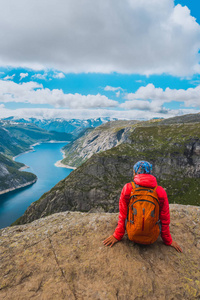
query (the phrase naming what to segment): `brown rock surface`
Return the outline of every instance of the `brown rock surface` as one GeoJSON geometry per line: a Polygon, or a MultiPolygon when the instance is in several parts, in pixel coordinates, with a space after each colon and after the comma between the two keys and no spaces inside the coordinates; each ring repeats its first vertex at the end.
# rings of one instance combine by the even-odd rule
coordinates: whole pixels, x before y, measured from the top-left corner
{"type": "Polygon", "coordinates": [[[160,238],[156,243],[150,246],[142,246],[134,244],[124,237],[122,241],[111,248],[103,246],[102,242],[108,235],[112,234],[117,224],[118,214],[66,212],[55,214],[45,218],[37,220],[30,224],[6,228],[0,231],[0,299],[41,299],[116,299],[120,300],[131,299],[162,299],[200,299],[200,208],[192,206],[170,205],[171,215],[171,230],[172,236],[183,248],[184,253],[178,253],[171,247],[165,246],[160,238]]]}

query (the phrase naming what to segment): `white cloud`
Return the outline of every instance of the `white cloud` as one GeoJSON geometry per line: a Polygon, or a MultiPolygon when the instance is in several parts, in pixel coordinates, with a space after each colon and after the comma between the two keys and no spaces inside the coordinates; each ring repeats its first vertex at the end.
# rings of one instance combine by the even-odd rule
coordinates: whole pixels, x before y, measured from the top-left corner
{"type": "Polygon", "coordinates": [[[21,80],[29,75],[27,74],[29,73],[20,73],[20,80],[21,80]]]}
{"type": "Polygon", "coordinates": [[[2,79],[6,80],[13,80],[13,79],[15,76],[15,74],[14,74],[10,76],[8,75],[2,79]]]}
{"type": "Polygon", "coordinates": [[[55,73],[53,76],[53,78],[57,78],[60,79],[65,78],[65,75],[61,72],[57,72],[59,73],[55,73]]]}
{"type": "Polygon", "coordinates": [[[150,101],[138,100],[134,100],[130,101],[126,101],[126,102],[121,104],[120,107],[126,109],[137,110],[146,111],[150,111],[155,113],[159,113],[166,114],[171,113],[171,110],[167,109],[163,107],[162,103],[160,103],[156,101],[148,102],[150,101]]]}
{"type": "Polygon", "coordinates": [[[6,108],[5,107],[5,105],[4,104],[0,104],[0,109],[6,108]]]}
{"type": "Polygon", "coordinates": [[[109,91],[116,92],[116,97],[120,97],[121,93],[121,91],[124,91],[124,89],[120,87],[117,87],[107,86],[103,89],[106,91],[109,91]]]}
{"type": "MultiPolygon", "coordinates": [[[[134,107],[133,106],[135,102],[136,104],[140,102],[139,100],[151,100],[154,106],[155,105],[161,105],[167,102],[177,101],[182,102],[184,102],[185,106],[188,107],[199,107],[200,105],[200,85],[194,88],[189,88],[185,90],[183,89],[173,89],[167,88],[164,90],[161,88],[155,88],[154,84],[149,84],[146,86],[141,87],[134,93],[130,93],[126,94],[125,99],[129,100],[133,100],[131,101],[126,101],[125,104],[130,107],[134,107]]],[[[152,104],[147,104],[148,101],[143,101],[146,105],[150,105],[152,104]]]]}
{"type": "Polygon", "coordinates": [[[120,95],[120,91],[118,91],[117,93],[116,91],[116,96],[119,97],[120,95]]]}
{"type": "Polygon", "coordinates": [[[48,104],[53,106],[57,108],[64,107],[76,109],[83,108],[93,108],[112,107],[116,107],[118,104],[118,102],[110,99],[103,95],[98,94],[96,95],[82,95],[77,93],[75,94],[66,94],[60,89],[55,89],[51,90],[47,88],[43,88],[43,86],[36,82],[30,82],[19,84],[15,83],[11,81],[4,81],[0,80],[0,102],[18,102],[36,104],[48,104]]]}
{"type": "Polygon", "coordinates": [[[121,87],[117,87],[107,86],[103,89],[106,91],[114,91],[112,92],[123,90],[121,87]]]}
{"type": "MultiPolygon", "coordinates": [[[[55,89],[51,90],[42,86],[44,85],[31,81],[18,84],[12,81],[8,81],[0,80],[0,102],[4,103],[11,102],[37,104],[39,105],[44,104],[52,106],[56,108],[81,109],[90,109],[94,108],[98,109],[103,108],[113,108],[117,107],[123,110],[143,111],[143,113],[147,113],[150,111],[154,113],[167,114],[171,113],[172,110],[166,108],[165,103],[176,101],[180,102],[183,109],[190,108],[194,108],[199,109],[200,105],[200,85],[194,88],[188,88],[187,90],[179,89],[179,90],[167,88],[164,90],[161,88],[156,88],[153,84],[149,84],[146,86],[141,87],[134,93],[127,93],[124,98],[125,99],[124,103],[119,104],[118,101],[109,99],[107,96],[99,94],[93,95],[90,94],[84,95],[76,93],[74,94],[65,94],[62,89],[55,89]]],[[[117,96],[120,96],[120,90],[115,91],[117,96]]]]}
{"type": "Polygon", "coordinates": [[[149,110],[151,107],[151,103],[148,101],[135,100],[131,101],[126,101],[126,102],[121,104],[121,107],[127,109],[134,109],[145,110],[149,110]]]}
{"type": "Polygon", "coordinates": [[[54,0],[44,1],[10,0],[1,2],[0,19],[0,66],[19,66],[39,69],[46,68],[61,70],[66,73],[71,72],[101,72],[105,73],[112,72],[150,74],[168,73],[173,75],[184,76],[200,72],[199,62],[200,36],[200,26],[190,14],[189,8],[179,5],[174,6],[174,0],[155,0],[151,1],[143,0],[125,0],[121,1],[111,0],[96,1],[92,0],[60,0],[59,4],[54,0]]]}
{"type": "Polygon", "coordinates": [[[31,76],[32,80],[33,79],[48,80],[47,79],[48,74],[47,73],[41,74],[42,73],[38,73],[31,76]]]}

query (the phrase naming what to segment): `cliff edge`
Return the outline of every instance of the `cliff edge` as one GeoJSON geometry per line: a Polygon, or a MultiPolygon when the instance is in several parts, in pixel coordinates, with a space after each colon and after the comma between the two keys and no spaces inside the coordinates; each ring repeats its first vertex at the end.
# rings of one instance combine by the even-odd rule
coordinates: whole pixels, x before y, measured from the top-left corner
{"type": "Polygon", "coordinates": [[[200,299],[200,207],[170,204],[171,216],[171,236],[182,246],[184,253],[179,253],[171,247],[164,245],[160,237],[155,244],[148,246],[137,245],[129,241],[126,236],[112,248],[106,247],[101,242],[112,233],[117,225],[118,213],[99,213],[61,212],[25,225],[10,227],[0,230],[0,299],[7,299],[82,299],[132,299],[154,299],[158,300],[169,299],[200,299]]]}

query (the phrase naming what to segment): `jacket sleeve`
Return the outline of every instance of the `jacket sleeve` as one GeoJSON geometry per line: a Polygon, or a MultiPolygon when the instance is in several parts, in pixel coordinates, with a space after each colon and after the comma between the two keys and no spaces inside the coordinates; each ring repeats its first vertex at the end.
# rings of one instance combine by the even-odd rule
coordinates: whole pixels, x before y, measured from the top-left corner
{"type": "Polygon", "coordinates": [[[130,195],[132,188],[131,183],[127,183],[123,188],[120,196],[119,205],[119,211],[118,226],[117,226],[113,235],[117,240],[121,240],[122,239],[125,232],[125,222],[127,215],[128,206],[130,199],[130,195]]]}
{"type": "Polygon", "coordinates": [[[162,227],[161,230],[161,236],[163,240],[163,242],[167,245],[171,245],[172,241],[172,237],[171,236],[169,227],[170,221],[169,203],[168,200],[166,191],[161,187],[159,186],[157,189],[158,197],[160,201],[160,219],[162,227]]]}

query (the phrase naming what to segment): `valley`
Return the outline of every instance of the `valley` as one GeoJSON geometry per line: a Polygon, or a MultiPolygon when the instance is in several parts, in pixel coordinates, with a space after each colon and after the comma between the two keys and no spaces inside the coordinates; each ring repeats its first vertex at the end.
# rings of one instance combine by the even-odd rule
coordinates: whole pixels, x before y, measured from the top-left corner
{"type": "Polygon", "coordinates": [[[15,163],[12,158],[20,154],[31,150],[31,145],[42,142],[54,140],[55,141],[68,141],[72,140],[73,136],[71,134],[65,133],[49,132],[45,130],[40,128],[34,124],[18,123],[12,121],[4,120],[0,120],[0,185],[0,194],[6,193],[12,190],[14,190],[33,183],[37,180],[37,176],[29,172],[22,172],[19,170],[25,166],[21,162],[15,163]]]}

